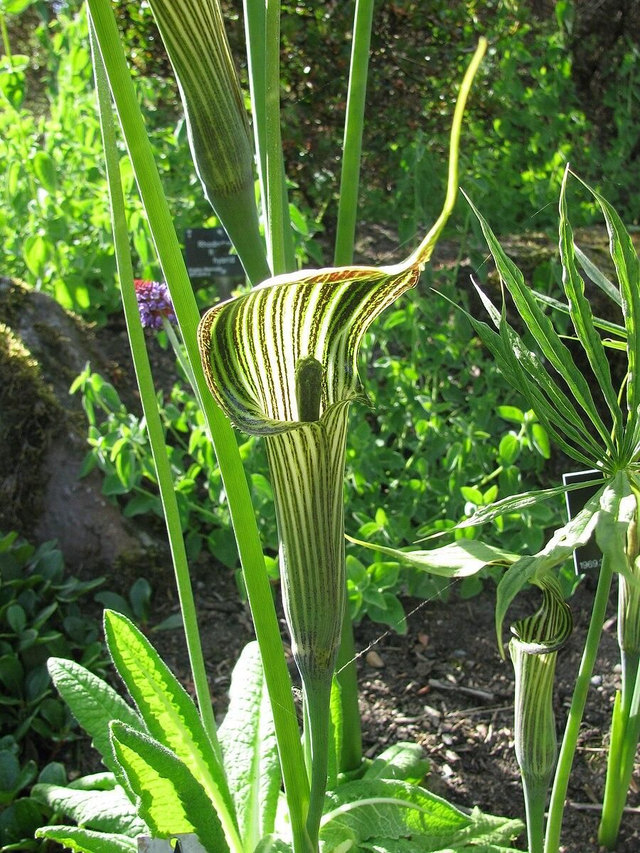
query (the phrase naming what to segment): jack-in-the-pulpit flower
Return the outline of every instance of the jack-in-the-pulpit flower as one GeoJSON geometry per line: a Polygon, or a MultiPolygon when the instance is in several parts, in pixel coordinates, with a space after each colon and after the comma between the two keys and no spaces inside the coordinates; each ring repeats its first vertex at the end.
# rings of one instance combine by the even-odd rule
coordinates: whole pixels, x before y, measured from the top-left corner
{"type": "Polygon", "coordinates": [[[237,429],[265,438],[277,515],[283,595],[293,654],[302,678],[306,719],[309,723],[312,766],[311,793],[307,828],[311,839],[317,839],[326,783],[331,682],[340,641],[345,598],[345,556],[343,510],[343,483],[349,404],[361,394],[357,366],[358,348],[368,327],[382,311],[418,281],[454,203],[457,186],[457,149],[464,101],[486,45],[482,43],[463,82],[454,120],[447,200],[441,216],[417,250],[402,264],[378,268],[365,266],[302,271],[272,278],[242,296],[214,307],[203,318],[197,331],[204,368],[212,394],[237,429]]]}
{"type": "Polygon", "coordinates": [[[167,285],[163,282],[135,279],[134,286],[141,320],[143,327],[159,330],[163,327],[163,321],[167,320],[171,323],[176,323],[176,317],[167,285]]]}
{"type": "Polygon", "coordinates": [[[573,623],[570,609],[563,599],[561,589],[555,577],[549,573],[537,582],[542,589],[543,601],[538,612],[510,626],[514,637],[508,645],[515,672],[515,711],[514,736],[516,756],[521,773],[526,806],[530,853],[539,853],[542,849],[545,804],[557,756],[557,741],[555,719],[553,709],[553,690],[557,653],[572,633],[573,623]]]}

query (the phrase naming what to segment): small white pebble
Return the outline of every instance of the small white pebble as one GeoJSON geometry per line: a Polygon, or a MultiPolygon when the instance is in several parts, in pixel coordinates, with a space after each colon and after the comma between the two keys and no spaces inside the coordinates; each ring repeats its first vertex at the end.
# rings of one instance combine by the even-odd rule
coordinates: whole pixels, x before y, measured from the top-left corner
{"type": "Polygon", "coordinates": [[[602,683],[602,676],[600,675],[594,675],[590,680],[591,684],[594,686],[600,686],[602,683]]]}

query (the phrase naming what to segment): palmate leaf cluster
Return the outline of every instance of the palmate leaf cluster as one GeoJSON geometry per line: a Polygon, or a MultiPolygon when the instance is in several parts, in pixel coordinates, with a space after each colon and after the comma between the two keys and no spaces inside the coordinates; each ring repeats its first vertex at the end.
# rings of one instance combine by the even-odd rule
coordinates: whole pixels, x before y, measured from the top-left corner
{"type": "MultiPolygon", "coordinates": [[[[522,274],[504,252],[485,219],[473,205],[495,263],[503,288],[510,295],[529,335],[524,338],[508,323],[505,304],[501,310],[476,286],[494,328],[466,311],[466,316],[510,383],[521,391],[550,438],[582,467],[594,468],[593,480],[586,484],[598,486],[598,492],[568,524],[558,529],[545,546],[534,555],[518,557],[503,549],[497,549],[492,559],[510,567],[499,584],[496,618],[500,646],[501,625],[511,600],[528,581],[534,583],[571,556],[574,550],[595,535],[600,549],[617,553],[615,569],[633,583],[632,570],[624,556],[624,532],[637,514],[638,476],[640,469],[640,376],[637,369],[640,350],[640,291],[638,260],[631,238],[615,210],[600,194],[588,187],[604,215],[610,241],[610,252],[619,283],[614,286],[574,244],[566,204],[567,170],[560,198],[560,254],[563,267],[563,285],[567,303],[541,297],[527,287],[522,274]],[[614,323],[594,317],[577,264],[622,309],[622,323],[614,323]],[[578,340],[592,375],[585,375],[568,344],[562,339],[540,303],[550,304],[570,317],[578,340]],[[626,353],[627,361],[621,388],[614,387],[608,353],[626,353]],[[526,342],[533,338],[535,350],[526,342]],[[599,329],[611,337],[602,338],[599,329]]],[[[448,547],[416,552],[382,549],[385,555],[408,561],[428,572],[457,578],[473,571],[468,544],[457,542],[448,547]]],[[[457,527],[476,527],[512,512],[537,505],[581,484],[522,493],[479,508],[457,527]]],[[[476,572],[490,561],[486,559],[477,565],[476,572]]],[[[373,543],[359,543],[377,551],[373,543]]]]}
{"type": "MultiPolygon", "coordinates": [[[[222,755],[215,752],[202,725],[196,707],[141,632],[123,616],[107,610],[104,627],[111,656],[136,706],[129,705],[105,682],[71,660],[52,659],[48,665],[57,688],[103,758],[106,771],[79,779],[69,785],[36,784],[31,796],[78,826],[46,826],[37,834],[84,853],[137,850],[136,838],[142,835],[162,839],[195,834],[207,853],[233,851],[290,853],[275,736],[258,646],[252,642],[244,649],[232,676],[229,710],[219,731],[222,755]]],[[[463,850],[508,853],[511,841],[522,829],[519,821],[483,815],[478,809],[468,815],[418,785],[428,766],[415,744],[395,744],[363,769],[362,779],[347,781],[334,774],[334,789],[327,794],[320,835],[322,852],[368,850],[378,853],[399,853],[419,849],[428,853],[463,850]]],[[[333,713],[334,728],[340,728],[340,715],[333,713]]],[[[342,737],[334,731],[334,750],[342,737]]]]}

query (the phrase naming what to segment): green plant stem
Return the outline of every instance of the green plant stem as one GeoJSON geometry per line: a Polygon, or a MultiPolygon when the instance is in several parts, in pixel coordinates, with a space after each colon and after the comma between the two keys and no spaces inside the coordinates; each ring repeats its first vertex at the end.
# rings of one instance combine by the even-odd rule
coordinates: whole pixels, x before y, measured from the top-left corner
{"type": "Polygon", "coordinates": [[[638,668],[638,656],[623,653],[623,689],[621,695],[617,696],[612,718],[611,735],[602,813],[598,834],[599,843],[608,849],[614,849],[616,844],[633,771],[636,751],[640,734],[640,672],[638,668]]]}
{"type": "Polygon", "coordinates": [[[313,852],[319,851],[319,841],[318,837],[323,810],[327,783],[330,721],[331,676],[306,687],[304,698],[306,711],[305,716],[308,723],[308,734],[311,756],[310,776],[311,780],[311,789],[307,822],[307,830],[313,852]]]}
{"type": "Polygon", "coordinates": [[[544,820],[546,801],[550,778],[542,780],[528,780],[522,775],[522,785],[525,804],[528,845],[528,853],[543,853],[544,845],[544,820]]]}
{"type": "Polygon", "coordinates": [[[573,694],[557,767],[551,796],[544,848],[545,853],[558,853],[566,793],[588,691],[606,613],[613,572],[610,557],[604,553],[587,636],[573,694]]]}
{"type": "Polygon", "coordinates": [[[6,21],[6,17],[0,9],[0,28],[2,35],[2,41],[6,57],[10,66],[12,66],[12,54],[8,31],[6,21]]]}
{"type": "Polygon", "coordinates": [[[374,4],[374,0],[356,0],[348,93],[344,137],[336,241],[334,259],[335,266],[347,266],[352,263],[356,224],[360,169],[371,33],[374,4]]]}
{"type": "Polygon", "coordinates": [[[173,224],[122,48],[109,0],[88,0],[109,82],[163,274],[169,288],[188,359],[196,384],[196,396],[202,409],[221,472],[237,542],[257,638],[260,645],[273,714],[294,842],[294,853],[306,853],[309,848],[305,827],[309,793],[290,679],[283,652],[278,623],[246,477],[235,436],[228,420],[217,406],[207,388],[198,348],[196,334],[199,314],[173,224]]]}
{"type": "MultiPolygon", "coordinates": [[[[190,576],[179,511],[147,350],[134,287],[134,276],[130,253],[124,200],[121,182],[110,95],[104,67],[96,47],[93,27],[90,23],[90,29],[109,192],[116,259],[120,279],[125,317],[134,367],[147,428],[167,529],[183,620],[188,652],[201,718],[219,762],[224,763],[218,737],[204,661],[190,576]]],[[[230,800],[229,789],[219,791],[215,806],[231,849],[239,853],[243,850],[234,815],[228,812],[224,799],[230,800]]]]}
{"type": "Polygon", "coordinates": [[[357,770],[362,762],[362,740],[361,723],[358,700],[357,670],[355,661],[356,655],[352,621],[348,610],[348,595],[347,595],[342,627],[341,642],[336,666],[337,676],[341,691],[341,701],[343,717],[343,735],[339,771],[344,772],[357,770]]]}
{"type": "Polygon", "coordinates": [[[286,188],[283,178],[283,165],[280,118],[280,0],[266,0],[265,37],[265,79],[264,92],[265,114],[264,146],[265,150],[264,159],[266,178],[266,205],[268,226],[270,264],[273,276],[289,272],[286,245],[290,235],[290,224],[286,188]]]}
{"type": "Polygon", "coordinates": [[[163,318],[162,323],[165,332],[178,361],[190,384],[195,395],[197,388],[194,375],[188,362],[184,354],[183,347],[179,340],[171,323],[167,318],[163,318]]]}

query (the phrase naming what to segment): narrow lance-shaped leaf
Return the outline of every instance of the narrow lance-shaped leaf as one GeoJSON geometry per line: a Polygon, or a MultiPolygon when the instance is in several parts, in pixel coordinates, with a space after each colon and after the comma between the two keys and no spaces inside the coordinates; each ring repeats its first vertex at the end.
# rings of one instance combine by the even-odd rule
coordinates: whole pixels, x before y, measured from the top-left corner
{"type": "Polygon", "coordinates": [[[226,832],[232,838],[238,834],[234,810],[223,768],[211,744],[194,703],[150,643],[134,624],[121,614],[107,610],[104,615],[105,637],[116,668],[135,702],[151,735],[178,756],[202,785],[217,809],[226,832]]]}
{"type": "Polygon", "coordinates": [[[405,551],[363,541],[347,536],[348,541],[392,557],[417,569],[444,577],[467,577],[475,574],[487,566],[496,565],[508,566],[519,560],[519,555],[507,551],[484,543],[479,540],[460,540],[450,544],[429,550],[405,551]]]}
{"type": "Polygon", "coordinates": [[[613,450],[612,438],[599,413],[587,381],[576,365],[570,352],[558,336],[550,320],[540,309],[535,298],[525,284],[522,274],[512,261],[507,257],[487,222],[469,199],[472,209],[479,221],[501,279],[512,296],[520,314],[544,355],[567,384],[573,395],[596,429],[603,443],[608,449],[613,450]]]}
{"type": "Polygon", "coordinates": [[[584,294],[584,283],[576,268],[575,261],[572,229],[568,219],[566,193],[568,169],[564,173],[560,196],[560,220],[559,224],[560,242],[560,253],[563,270],[563,287],[568,299],[570,315],[578,338],[586,354],[610,412],[617,434],[621,436],[623,429],[622,413],[612,381],[609,363],[599,335],[594,326],[594,321],[590,305],[584,294]]]}
{"type": "Polygon", "coordinates": [[[629,439],[625,447],[628,458],[634,459],[637,452],[635,445],[640,414],[640,261],[630,236],[616,211],[607,200],[578,177],[599,204],[605,219],[610,241],[610,253],[616,269],[627,336],[628,376],[627,385],[628,429],[629,439]]]}

